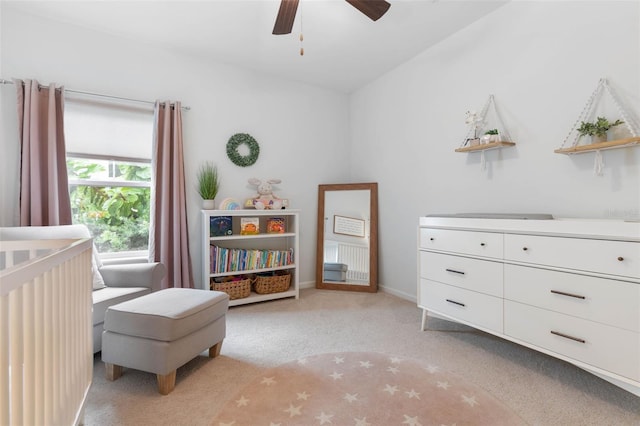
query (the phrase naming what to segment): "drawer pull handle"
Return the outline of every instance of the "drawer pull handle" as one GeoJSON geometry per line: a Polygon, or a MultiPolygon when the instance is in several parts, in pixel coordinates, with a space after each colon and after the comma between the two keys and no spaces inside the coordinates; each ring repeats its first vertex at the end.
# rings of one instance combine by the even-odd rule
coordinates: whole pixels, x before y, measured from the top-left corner
{"type": "Polygon", "coordinates": [[[480,244],[483,248],[486,244],[484,243],[480,243],[480,244]]]}
{"type": "Polygon", "coordinates": [[[463,303],[459,302],[453,300],[447,299],[446,300],[447,302],[458,305],[463,307],[467,306],[463,303]]]}
{"type": "Polygon", "coordinates": [[[618,261],[622,261],[625,259],[621,256],[617,258],[618,261]]]}
{"type": "Polygon", "coordinates": [[[585,296],[578,295],[570,293],[559,291],[554,290],[550,290],[550,292],[556,294],[565,296],[572,297],[580,299],[586,299],[585,296]]]}
{"type": "Polygon", "coordinates": [[[431,236],[430,241],[434,241],[436,239],[432,237],[431,236]]]}
{"type": "Polygon", "coordinates": [[[572,340],[578,342],[582,343],[586,343],[587,342],[583,339],[578,338],[559,332],[551,330],[550,333],[558,336],[572,340]]]}
{"type": "Polygon", "coordinates": [[[523,247],[523,251],[527,251],[529,249],[527,247],[523,247]]]}
{"type": "Polygon", "coordinates": [[[465,272],[455,270],[451,269],[446,269],[447,272],[456,273],[456,274],[465,275],[465,272]]]}

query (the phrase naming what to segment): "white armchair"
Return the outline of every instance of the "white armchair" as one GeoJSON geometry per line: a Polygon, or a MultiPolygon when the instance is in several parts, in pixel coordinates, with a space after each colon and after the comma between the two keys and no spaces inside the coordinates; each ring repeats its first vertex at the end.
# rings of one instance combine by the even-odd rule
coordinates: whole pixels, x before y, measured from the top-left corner
{"type": "MultiPolygon", "coordinates": [[[[166,272],[165,266],[160,263],[134,263],[102,265],[94,250],[93,270],[94,274],[92,285],[93,289],[93,345],[94,353],[101,350],[102,335],[105,312],[109,306],[147,294],[160,289],[160,283],[166,272]]],[[[64,225],[58,226],[0,227],[0,241],[54,239],[91,238],[88,228],[83,225],[64,225]]]]}

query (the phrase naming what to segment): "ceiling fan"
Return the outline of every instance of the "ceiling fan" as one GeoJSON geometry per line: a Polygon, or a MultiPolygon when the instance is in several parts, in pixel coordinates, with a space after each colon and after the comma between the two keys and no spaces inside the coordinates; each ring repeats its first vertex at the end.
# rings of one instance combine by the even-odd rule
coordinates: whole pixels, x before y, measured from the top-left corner
{"type": "MultiPolygon", "coordinates": [[[[279,11],[275,23],[273,31],[273,35],[287,34],[291,33],[296,13],[298,6],[299,0],[281,0],[279,11]]],[[[386,13],[390,6],[389,2],[382,0],[345,0],[372,20],[376,21],[386,13]]]]}

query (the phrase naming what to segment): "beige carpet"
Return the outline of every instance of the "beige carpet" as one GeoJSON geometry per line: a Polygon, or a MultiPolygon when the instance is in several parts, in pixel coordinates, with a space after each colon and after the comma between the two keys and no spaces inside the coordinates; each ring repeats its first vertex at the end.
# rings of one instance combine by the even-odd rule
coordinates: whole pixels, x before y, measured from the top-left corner
{"type": "Polygon", "coordinates": [[[458,324],[430,318],[427,331],[420,331],[421,312],[415,303],[381,292],[375,294],[303,289],[299,300],[286,299],[231,308],[227,316],[227,335],[219,358],[211,359],[204,353],[177,370],[176,389],[166,397],[158,394],[154,375],[125,368],[123,376],[114,382],[106,381],[103,363],[97,355],[94,364],[94,377],[86,408],[85,423],[90,426],[152,425],[208,426],[234,396],[267,370],[288,363],[326,353],[365,352],[388,354],[433,365],[464,379],[466,383],[482,389],[506,405],[532,426],[640,425],[640,399],[574,366],[515,344],[458,324]]]}
{"type": "Polygon", "coordinates": [[[211,426],[243,426],[266,425],[276,426],[333,425],[375,426],[402,425],[418,426],[435,425],[524,425],[523,420],[487,392],[436,365],[400,357],[367,352],[346,352],[306,357],[263,372],[230,399],[213,421],[211,426]]]}

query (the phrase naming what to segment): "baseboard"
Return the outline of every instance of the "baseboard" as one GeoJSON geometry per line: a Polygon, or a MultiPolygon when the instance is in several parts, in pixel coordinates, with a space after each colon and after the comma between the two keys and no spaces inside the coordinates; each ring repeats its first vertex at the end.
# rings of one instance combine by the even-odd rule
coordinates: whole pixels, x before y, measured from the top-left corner
{"type": "Polygon", "coordinates": [[[386,293],[391,294],[405,300],[413,302],[417,304],[417,296],[393,289],[392,288],[381,285],[379,285],[378,288],[381,291],[386,293]]]}
{"type": "MultiPolygon", "coordinates": [[[[417,304],[417,296],[410,294],[390,288],[383,285],[378,285],[378,290],[395,296],[408,301],[413,302],[417,304]]],[[[303,282],[299,283],[299,288],[301,289],[316,288],[315,281],[309,281],[307,282],[303,282]]]]}
{"type": "Polygon", "coordinates": [[[300,282],[299,284],[299,288],[302,289],[315,288],[315,281],[309,281],[307,282],[300,282]]]}

